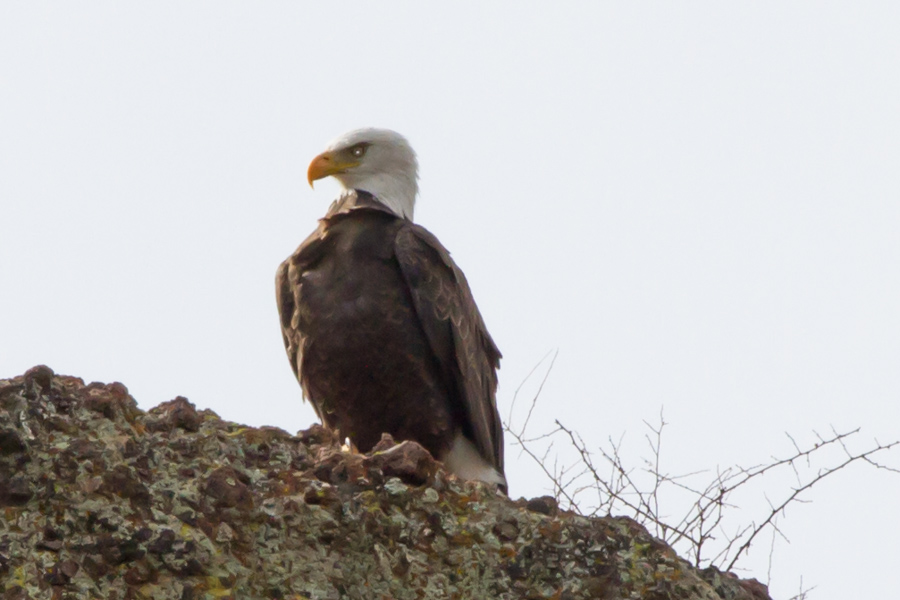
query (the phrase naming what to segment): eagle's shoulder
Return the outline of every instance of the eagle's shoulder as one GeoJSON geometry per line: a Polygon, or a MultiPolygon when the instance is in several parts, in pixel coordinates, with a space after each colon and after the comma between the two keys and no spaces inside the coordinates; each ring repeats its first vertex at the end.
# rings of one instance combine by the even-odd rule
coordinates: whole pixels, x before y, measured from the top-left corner
{"type": "Polygon", "coordinates": [[[475,302],[465,275],[436,236],[422,226],[407,221],[399,228],[395,241],[395,252],[408,283],[420,292],[434,296],[435,300],[442,301],[460,313],[456,317],[463,318],[480,333],[492,367],[496,368],[502,355],[490,336],[475,302]]]}

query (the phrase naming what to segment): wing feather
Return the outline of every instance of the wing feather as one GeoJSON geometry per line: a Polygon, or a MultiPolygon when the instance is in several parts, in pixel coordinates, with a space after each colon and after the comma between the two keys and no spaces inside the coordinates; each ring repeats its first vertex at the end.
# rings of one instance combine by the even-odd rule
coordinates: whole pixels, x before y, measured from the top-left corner
{"type": "MultiPolygon", "coordinates": [[[[323,250],[324,230],[321,224],[297,249],[293,254],[280,264],[276,272],[276,299],[284,346],[292,369],[307,399],[306,390],[301,377],[303,353],[301,334],[298,326],[300,317],[299,311],[302,304],[302,291],[301,277],[304,271],[317,262],[323,250]]],[[[315,402],[311,402],[316,413],[321,418],[320,409],[315,402]]]]}
{"type": "Polygon", "coordinates": [[[438,361],[462,400],[461,408],[478,452],[503,474],[502,426],[496,404],[497,370],[501,355],[487,330],[464,275],[437,238],[420,226],[410,223],[399,229],[395,242],[395,253],[411,294],[417,315],[438,361]]]}

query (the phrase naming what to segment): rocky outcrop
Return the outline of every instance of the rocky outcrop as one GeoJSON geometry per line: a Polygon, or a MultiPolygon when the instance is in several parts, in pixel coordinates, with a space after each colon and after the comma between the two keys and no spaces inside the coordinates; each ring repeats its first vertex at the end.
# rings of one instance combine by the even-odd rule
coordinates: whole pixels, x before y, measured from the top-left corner
{"type": "Polygon", "coordinates": [[[483,484],[455,480],[415,443],[396,444],[387,436],[368,456],[342,450],[327,430],[317,426],[293,436],[277,428],[250,428],[225,421],[180,397],[143,413],[121,383],[86,385],[76,377],[56,376],[48,367],[36,367],[20,377],[0,381],[0,597],[6,599],[322,599],[625,599],[768,599],[764,586],[714,571],[698,571],[628,518],[587,518],[559,511],[551,498],[511,501],[483,484]]]}

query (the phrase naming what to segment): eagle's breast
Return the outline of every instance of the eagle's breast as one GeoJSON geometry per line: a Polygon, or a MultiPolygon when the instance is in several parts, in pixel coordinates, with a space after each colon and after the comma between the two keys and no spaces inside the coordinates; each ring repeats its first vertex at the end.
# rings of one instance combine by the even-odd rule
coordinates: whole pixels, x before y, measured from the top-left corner
{"type": "Polygon", "coordinates": [[[450,412],[450,388],[434,358],[416,314],[410,294],[394,255],[394,238],[403,221],[375,211],[359,210],[332,220],[323,239],[326,245],[317,261],[300,274],[296,308],[301,358],[299,375],[307,394],[326,424],[350,438],[361,451],[368,451],[380,438],[381,432],[389,432],[398,439],[415,439],[436,456],[443,456],[452,444],[456,419],[450,412]]]}

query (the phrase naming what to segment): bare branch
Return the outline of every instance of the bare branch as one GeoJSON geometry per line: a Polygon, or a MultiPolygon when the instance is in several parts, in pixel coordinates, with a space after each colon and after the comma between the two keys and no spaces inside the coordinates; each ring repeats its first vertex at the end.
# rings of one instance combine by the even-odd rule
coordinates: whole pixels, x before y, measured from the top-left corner
{"type": "MultiPolygon", "coordinates": [[[[837,466],[821,469],[814,478],[807,483],[797,488],[780,504],[772,509],[771,513],[759,526],[755,527],[751,534],[738,550],[724,570],[731,570],[742,554],[748,550],[751,544],[758,534],[768,526],[776,517],[782,511],[802,493],[832,474],[839,471],[855,461],[865,459],[876,453],[889,449],[900,444],[899,440],[886,445],[880,445],[863,453],[855,455],[848,453],[848,458],[837,466]]],[[[836,434],[836,436],[816,446],[816,449],[836,441],[846,448],[842,440],[847,436],[844,434],[836,434]]],[[[808,452],[803,455],[809,456],[808,452]]],[[[857,428],[854,432],[859,431],[857,428]]]]}
{"type": "MultiPolygon", "coordinates": [[[[767,462],[749,467],[735,466],[715,469],[712,474],[706,469],[675,475],[666,472],[663,463],[663,436],[668,425],[661,408],[658,424],[645,421],[644,439],[649,453],[639,459],[639,468],[630,467],[623,454],[624,433],[618,440],[608,437],[606,444],[592,450],[579,432],[556,420],[554,429],[542,433],[526,434],[536,403],[555,359],[555,354],[532,401],[522,426],[517,431],[504,427],[523,453],[535,461],[551,482],[554,495],[561,504],[584,515],[627,513],[668,544],[680,548],[696,566],[712,565],[729,571],[738,568],[739,562],[765,531],[773,535],[769,547],[769,568],[770,574],[776,540],[789,541],[778,521],[789,505],[809,502],[802,496],[819,482],[857,461],[893,473],[900,473],[900,469],[878,462],[874,456],[899,444],[900,440],[886,444],[878,443],[860,452],[851,451],[850,440],[859,434],[859,428],[841,433],[833,429],[827,437],[813,431],[814,442],[805,446],[786,432],[792,452],[784,459],[773,456],[767,462]],[[764,475],[788,468],[796,483],[785,493],[773,495],[779,500],[771,500],[765,491],[756,491],[751,485],[762,480],[764,475]],[[746,499],[752,495],[767,502],[765,512],[747,523],[735,524],[737,494],[746,499]],[[574,452],[574,462],[561,462],[555,447],[574,452]],[[839,449],[844,457],[835,464],[832,449],[839,449]],[[562,446],[554,445],[561,435],[566,443],[562,446]]],[[[808,592],[801,587],[799,600],[808,592]]]]}
{"type": "MultiPolygon", "coordinates": [[[[702,469],[675,475],[666,472],[663,462],[663,436],[668,425],[660,408],[658,424],[645,421],[644,441],[649,454],[639,457],[638,468],[630,467],[623,454],[624,433],[616,440],[608,436],[606,443],[592,450],[580,433],[557,420],[551,430],[534,434],[528,433],[537,402],[558,356],[558,349],[552,357],[520,427],[503,426],[521,452],[531,458],[550,481],[554,498],[567,508],[585,515],[625,513],[647,528],[659,538],[683,552],[697,566],[711,565],[732,572],[764,532],[770,533],[768,576],[770,580],[776,541],[780,539],[790,543],[779,522],[789,505],[810,502],[804,495],[819,482],[857,461],[887,472],[900,473],[900,469],[879,462],[875,456],[900,444],[900,440],[884,444],[877,440],[863,451],[852,451],[850,441],[858,436],[860,428],[840,433],[833,426],[828,437],[813,431],[814,442],[804,445],[787,432],[791,454],[783,459],[772,455],[766,462],[749,467],[737,465],[724,468],[702,469]],[[787,492],[769,494],[758,487],[765,475],[776,472],[791,473],[795,483],[787,492]],[[748,521],[737,522],[738,497],[766,501],[766,508],[748,521]],[[562,461],[560,448],[575,457],[562,461]],[[835,450],[843,456],[836,461],[835,450]]],[[[511,424],[516,398],[527,380],[534,375],[552,353],[548,353],[532,370],[516,391],[507,422],[511,424]]],[[[810,589],[804,589],[801,579],[800,592],[790,600],[805,600],[810,589]]]]}

